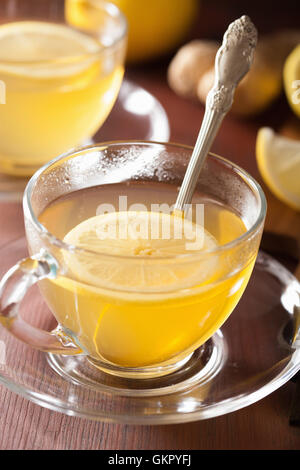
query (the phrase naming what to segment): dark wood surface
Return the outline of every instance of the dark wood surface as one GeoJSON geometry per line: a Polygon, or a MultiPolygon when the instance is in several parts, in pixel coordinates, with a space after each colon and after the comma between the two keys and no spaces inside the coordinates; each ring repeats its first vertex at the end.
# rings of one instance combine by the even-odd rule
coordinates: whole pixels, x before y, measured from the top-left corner
{"type": "MultiPolygon", "coordinates": [[[[274,449],[300,449],[300,429],[289,425],[289,413],[295,385],[289,382],[267,397],[253,405],[233,413],[213,419],[181,425],[151,426],[140,426],[105,424],[67,416],[40,407],[20,397],[0,385],[0,449],[85,449],[109,449],[113,450],[130,449],[274,449]]],[[[213,146],[212,150],[241,165],[262,183],[268,202],[267,229],[279,233],[287,234],[300,239],[300,215],[276,199],[263,184],[257,169],[255,158],[255,144],[257,129],[264,124],[287,133],[300,134],[300,125],[289,109],[283,95],[268,111],[256,119],[240,120],[232,116],[227,117],[213,146]]],[[[169,88],[166,81],[166,71],[170,57],[155,64],[127,69],[126,77],[143,86],[161,101],[169,117],[171,129],[171,140],[192,145],[195,141],[203,115],[203,107],[197,103],[191,102],[178,97],[169,88]]],[[[277,9],[275,3],[264,2],[264,12],[255,1],[243,8],[240,2],[222,2],[209,2],[213,7],[204,5],[201,13],[205,19],[195,34],[199,37],[217,37],[221,35],[230,21],[245,12],[249,13],[261,29],[270,30],[280,26],[296,26],[295,9],[292,2],[287,2],[287,8],[277,9]]],[[[0,203],[0,245],[24,234],[21,205],[14,203],[0,203]]]]}

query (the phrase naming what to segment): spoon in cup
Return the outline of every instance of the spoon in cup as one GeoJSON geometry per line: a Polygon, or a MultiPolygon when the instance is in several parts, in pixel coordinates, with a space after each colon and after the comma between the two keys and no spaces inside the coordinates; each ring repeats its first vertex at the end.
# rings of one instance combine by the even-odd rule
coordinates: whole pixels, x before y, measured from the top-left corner
{"type": "Polygon", "coordinates": [[[257,31],[249,17],[244,15],[229,25],[223,39],[222,45],[217,53],[215,61],[215,78],[213,87],[207,95],[205,113],[196,143],[189,163],[174,207],[174,213],[180,215],[184,215],[188,206],[191,202],[199,176],[207,155],[223,120],[232,105],[235,90],[238,84],[250,69],[253,59],[254,52],[257,42],[257,31]]]}

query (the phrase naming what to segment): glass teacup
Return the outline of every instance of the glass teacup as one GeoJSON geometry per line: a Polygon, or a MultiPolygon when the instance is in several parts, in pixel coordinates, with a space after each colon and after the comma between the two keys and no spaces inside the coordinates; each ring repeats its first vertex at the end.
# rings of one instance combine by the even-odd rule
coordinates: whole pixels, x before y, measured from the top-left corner
{"type": "Polygon", "coordinates": [[[125,54],[127,37],[127,23],[125,17],[115,5],[105,1],[82,0],[82,4],[93,11],[101,18],[97,31],[92,34],[74,27],[68,20],[67,8],[62,0],[1,0],[0,5],[0,100],[1,104],[0,123],[0,172],[12,176],[31,176],[39,167],[57,156],[90,140],[105,121],[115,102],[123,79],[125,54]]]}
{"type": "MultiPolygon", "coordinates": [[[[245,290],[255,262],[263,228],[266,209],[265,197],[260,187],[249,174],[224,158],[210,154],[201,173],[191,208],[191,220],[200,213],[204,224],[204,245],[195,247],[192,242],[184,252],[173,237],[164,241],[166,249],[153,254],[152,240],[140,250],[141,236],[122,241],[122,250],[117,251],[111,237],[102,240],[100,245],[95,245],[90,231],[81,230],[86,226],[93,227],[94,220],[114,214],[132,214],[137,217],[150,211],[173,219],[172,209],[192,151],[190,147],[176,144],[147,142],[110,142],[87,147],[64,155],[48,163],[31,178],[24,195],[24,215],[28,247],[30,256],[11,269],[2,280],[0,286],[1,323],[19,339],[43,351],[58,355],[85,356],[96,368],[119,377],[136,378],[153,378],[173,373],[185,365],[196,350],[214,335],[231,313],[245,290]],[[29,287],[35,283],[39,285],[41,293],[59,323],[53,332],[42,331],[24,322],[18,314],[18,307],[29,287]],[[87,242],[82,242],[82,233],[89,234],[87,242]]],[[[191,223],[200,227],[199,219],[191,223]]]]}

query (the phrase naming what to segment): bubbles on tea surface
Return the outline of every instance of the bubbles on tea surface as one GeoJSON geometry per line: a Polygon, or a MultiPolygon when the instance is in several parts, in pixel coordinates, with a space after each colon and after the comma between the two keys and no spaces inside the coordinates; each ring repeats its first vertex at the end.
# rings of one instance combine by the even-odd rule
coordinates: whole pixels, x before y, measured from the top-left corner
{"type": "Polygon", "coordinates": [[[166,170],[168,170],[173,169],[174,165],[172,161],[166,160],[164,162],[163,160],[162,167],[166,170]]]}

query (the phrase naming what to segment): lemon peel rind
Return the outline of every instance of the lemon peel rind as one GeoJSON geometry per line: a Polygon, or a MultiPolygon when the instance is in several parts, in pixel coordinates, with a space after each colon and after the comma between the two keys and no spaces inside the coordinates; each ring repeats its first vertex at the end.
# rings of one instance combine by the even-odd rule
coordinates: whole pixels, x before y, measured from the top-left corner
{"type": "MultiPolygon", "coordinates": [[[[285,187],[284,188],[272,167],[272,158],[266,156],[273,153],[269,149],[273,146],[276,136],[275,132],[270,127],[263,127],[258,131],[256,143],[256,159],[259,170],[266,184],[275,196],[294,210],[300,211],[300,198],[285,187]]],[[[300,149],[300,142],[299,144],[299,151],[300,149]]]]}

